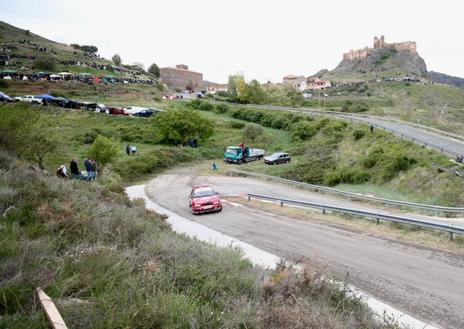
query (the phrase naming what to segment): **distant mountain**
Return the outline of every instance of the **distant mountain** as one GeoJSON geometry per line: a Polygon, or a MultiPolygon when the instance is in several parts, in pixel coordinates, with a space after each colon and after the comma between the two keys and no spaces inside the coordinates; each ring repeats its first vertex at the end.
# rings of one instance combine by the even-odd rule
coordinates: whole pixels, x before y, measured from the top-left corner
{"type": "Polygon", "coordinates": [[[427,72],[427,79],[434,82],[439,83],[452,85],[464,89],[464,78],[457,77],[449,75],[442,73],[432,71],[428,71],[430,72],[427,72]]]}

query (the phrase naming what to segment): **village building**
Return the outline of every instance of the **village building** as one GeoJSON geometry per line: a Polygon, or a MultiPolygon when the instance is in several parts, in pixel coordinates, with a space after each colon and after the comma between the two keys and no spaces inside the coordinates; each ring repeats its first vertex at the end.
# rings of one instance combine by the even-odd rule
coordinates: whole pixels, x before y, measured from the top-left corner
{"type": "Polygon", "coordinates": [[[319,78],[315,77],[308,77],[306,81],[306,90],[318,90],[322,89],[331,88],[331,82],[327,80],[323,80],[319,78]]]}
{"type": "Polygon", "coordinates": [[[181,90],[189,90],[193,91],[202,89],[203,85],[203,74],[189,70],[187,65],[179,64],[174,67],[166,67],[160,68],[160,74],[161,82],[166,85],[173,88],[181,90]]]}
{"type": "Polygon", "coordinates": [[[283,84],[286,85],[292,86],[292,87],[300,90],[304,90],[306,78],[304,76],[288,75],[283,78],[283,84]]]}

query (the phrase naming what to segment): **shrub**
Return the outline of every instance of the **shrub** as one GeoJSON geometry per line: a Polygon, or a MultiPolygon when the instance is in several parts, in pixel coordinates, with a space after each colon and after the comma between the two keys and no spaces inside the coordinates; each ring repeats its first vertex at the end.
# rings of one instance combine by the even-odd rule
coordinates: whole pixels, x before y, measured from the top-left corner
{"type": "Polygon", "coordinates": [[[307,121],[300,121],[300,122],[293,124],[291,130],[292,139],[298,141],[302,141],[307,140],[314,136],[317,132],[312,123],[307,121]]]}
{"type": "Polygon", "coordinates": [[[259,125],[254,123],[246,123],[243,129],[243,136],[245,140],[245,141],[249,141],[250,143],[254,143],[257,138],[263,135],[263,130],[262,126],[259,125]]]}
{"type": "Polygon", "coordinates": [[[213,104],[212,104],[208,102],[201,102],[199,106],[198,105],[198,110],[205,111],[213,111],[214,107],[213,104]]]}
{"type": "Polygon", "coordinates": [[[366,133],[366,131],[361,129],[357,129],[353,132],[353,136],[355,140],[358,140],[364,137],[366,133]]]}
{"type": "Polygon", "coordinates": [[[5,80],[0,80],[0,88],[7,89],[9,86],[8,82],[5,80]]]}
{"type": "Polygon", "coordinates": [[[233,129],[242,129],[245,125],[246,124],[242,122],[232,121],[228,123],[228,126],[233,129]]]}
{"type": "Polygon", "coordinates": [[[56,67],[55,59],[52,57],[40,57],[35,60],[34,65],[35,69],[38,69],[48,71],[54,71],[56,67]]]}
{"type": "Polygon", "coordinates": [[[201,99],[193,99],[195,100],[191,100],[187,105],[189,108],[198,110],[200,106],[203,102],[201,99]]]}
{"type": "Polygon", "coordinates": [[[154,96],[153,99],[155,102],[161,102],[162,100],[163,99],[159,96],[154,96]]]}
{"type": "Polygon", "coordinates": [[[118,151],[116,144],[112,142],[109,138],[99,135],[87,151],[88,156],[92,159],[96,161],[102,169],[109,163],[110,163],[116,158],[118,151]]]}
{"type": "Polygon", "coordinates": [[[326,185],[333,186],[341,183],[356,184],[360,184],[368,181],[371,177],[369,173],[361,170],[357,168],[340,168],[324,177],[324,181],[326,185]]]}
{"type": "Polygon", "coordinates": [[[227,104],[221,103],[222,104],[217,104],[214,109],[215,112],[218,113],[225,113],[229,111],[229,106],[227,104]]]}
{"type": "Polygon", "coordinates": [[[392,179],[398,172],[408,170],[413,164],[417,163],[417,160],[413,158],[403,154],[398,154],[400,155],[395,155],[384,167],[382,172],[382,176],[385,181],[388,181],[392,179]]]}

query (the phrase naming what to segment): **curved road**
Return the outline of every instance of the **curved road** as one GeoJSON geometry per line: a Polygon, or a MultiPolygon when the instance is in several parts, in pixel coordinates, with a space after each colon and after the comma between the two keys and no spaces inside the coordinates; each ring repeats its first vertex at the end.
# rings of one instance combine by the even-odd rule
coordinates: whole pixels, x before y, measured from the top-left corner
{"type": "MultiPolygon", "coordinates": [[[[225,203],[222,213],[194,216],[190,214],[187,197],[192,186],[203,183],[212,184],[221,194],[234,194],[257,193],[272,194],[275,190],[282,196],[297,199],[336,203],[340,205],[352,202],[268,182],[246,178],[214,176],[208,177],[196,177],[188,168],[164,174],[151,181],[147,186],[147,193],[153,201],[180,215],[282,257],[290,259],[308,258],[319,265],[327,267],[329,271],[343,279],[348,273],[348,281],[364,291],[412,315],[447,328],[464,328],[464,256],[399,242],[357,231],[350,230],[318,222],[298,220],[273,214],[243,206],[225,203]]],[[[361,207],[370,207],[363,203],[361,207]]]]}
{"type": "Polygon", "coordinates": [[[464,154],[464,136],[460,139],[451,137],[449,133],[440,131],[436,129],[431,129],[421,128],[417,125],[409,124],[409,123],[383,117],[346,113],[319,110],[310,108],[296,108],[279,106],[265,105],[249,105],[252,107],[263,108],[305,114],[314,116],[315,115],[330,116],[340,118],[346,120],[350,120],[367,123],[387,130],[398,136],[402,136],[419,144],[428,146],[437,150],[443,150],[443,152],[453,156],[464,154]]]}

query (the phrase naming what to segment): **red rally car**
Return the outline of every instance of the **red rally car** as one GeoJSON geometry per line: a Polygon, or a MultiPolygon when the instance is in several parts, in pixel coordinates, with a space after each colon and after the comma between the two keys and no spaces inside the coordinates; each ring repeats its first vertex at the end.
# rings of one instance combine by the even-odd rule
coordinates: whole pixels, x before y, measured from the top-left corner
{"type": "Polygon", "coordinates": [[[189,205],[192,213],[197,214],[209,212],[218,212],[222,210],[222,204],[217,192],[209,185],[201,185],[193,187],[189,197],[189,205]]]}

